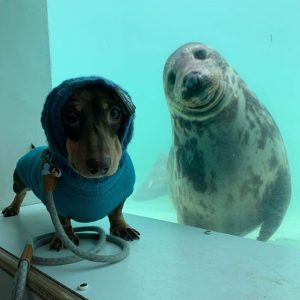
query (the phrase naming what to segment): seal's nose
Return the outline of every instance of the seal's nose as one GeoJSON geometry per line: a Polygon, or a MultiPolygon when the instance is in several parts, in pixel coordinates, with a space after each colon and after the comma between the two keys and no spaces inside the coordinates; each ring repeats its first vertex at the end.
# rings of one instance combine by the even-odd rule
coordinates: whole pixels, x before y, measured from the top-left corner
{"type": "Polygon", "coordinates": [[[96,175],[96,174],[101,175],[105,175],[108,171],[111,165],[111,158],[109,157],[104,157],[103,159],[99,160],[92,158],[88,159],[86,162],[87,167],[91,174],[96,175]]]}
{"type": "Polygon", "coordinates": [[[194,96],[196,96],[200,92],[202,85],[201,74],[198,72],[191,72],[184,77],[183,82],[183,86],[184,88],[182,94],[182,98],[188,100],[194,96]]]}

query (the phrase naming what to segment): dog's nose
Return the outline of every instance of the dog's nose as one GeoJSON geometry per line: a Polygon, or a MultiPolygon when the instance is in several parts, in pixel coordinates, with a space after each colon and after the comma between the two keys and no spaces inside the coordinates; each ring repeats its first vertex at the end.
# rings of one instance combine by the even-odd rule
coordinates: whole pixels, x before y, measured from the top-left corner
{"type": "Polygon", "coordinates": [[[88,159],[86,163],[89,171],[90,171],[91,174],[96,175],[94,174],[104,175],[107,173],[111,165],[111,159],[110,157],[106,157],[100,160],[99,160],[92,158],[88,159]]]}

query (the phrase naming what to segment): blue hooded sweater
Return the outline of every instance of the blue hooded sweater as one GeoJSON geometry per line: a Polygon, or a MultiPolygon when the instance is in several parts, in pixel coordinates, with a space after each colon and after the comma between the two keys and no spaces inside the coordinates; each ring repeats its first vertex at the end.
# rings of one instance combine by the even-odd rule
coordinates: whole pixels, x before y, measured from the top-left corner
{"type": "MultiPolygon", "coordinates": [[[[57,211],[60,216],[67,217],[79,222],[90,222],[98,220],[106,216],[122,203],[132,194],[135,181],[135,174],[132,162],[126,150],[128,144],[131,140],[133,132],[133,123],[135,107],[130,97],[127,92],[117,85],[110,81],[101,77],[81,77],[65,81],[57,87],[53,89],[47,97],[42,114],[41,120],[48,142],[50,154],[56,165],[60,169],[62,176],[57,178],[57,184],[53,195],[57,211]],[[77,88],[92,85],[103,85],[107,88],[110,88],[116,95],[124,109],[125,113],[125,120],[117,133],[121,143],[123,152],[118,169],[114,175],[101,178],[86,178],[81,176],[72,170],[68,165],[66,145],[66,137],[61,119],[61,110],[64,104],[77,88]]],[[[41,154],[48,147],[37,147],[19,159],[16,169],[17,173],[24,184],[31,189],[36,196],[46,205],[45,195],[43,189],[42,161],[41,154]]]]}

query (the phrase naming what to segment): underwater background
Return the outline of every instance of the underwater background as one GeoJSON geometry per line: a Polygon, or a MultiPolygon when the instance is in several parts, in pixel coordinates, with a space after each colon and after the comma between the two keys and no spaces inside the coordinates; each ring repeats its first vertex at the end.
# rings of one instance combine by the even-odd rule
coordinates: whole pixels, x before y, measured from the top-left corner
{"type": "MultiPolygon", "coordinates": [[[[183,44],[190,42],[202,42],[215,49],[235,68],[241,77],[269,110],[279,127],[287,149],[292,179],[292,199],[286,216],[281,226],[271,239],[272,243],[296,246],[300,248],[299,202],[300,190],[299,136],[300,90],[300,0],[251,0],[247,1],[231,0],[215,0],[205,1],[188,0],[182,1],[158,0],[146,1],[130,0],[124,1],[120,0],[102,1],[96,0],[76,1],[66,0],[62,1],[52,0],[48,2],[48,14],[52,77],[52,85],[55,86],[65,79],[78,76],[93,75],[103,76],[119,84],[129,92],[136,106],[136,114],[134,138],[128,149],[135,165],[137,180],[135,188],[136,192],[125,204],[125,212],[176,222],[176,214],[165,188],[163,162],[168,153],[171,142],[171,127],[169,114],[163,90],[162,74],[165,61],[173,51],[183,44]]],[[[257,233],[252,233],[247,237],[254,238],[257,233]]]]}

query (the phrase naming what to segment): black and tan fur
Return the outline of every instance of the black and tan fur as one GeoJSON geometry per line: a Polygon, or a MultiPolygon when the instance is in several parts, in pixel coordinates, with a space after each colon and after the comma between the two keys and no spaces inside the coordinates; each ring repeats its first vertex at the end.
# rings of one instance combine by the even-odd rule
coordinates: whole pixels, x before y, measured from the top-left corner
{"type": "MultiPolygon", "coordinates": [[[[119,105],[115,95],[101,86],[91,86],[77,89],[65,104],[62,110],[61,116],[67,138],[66,143],[69,164],[72,169],[80,175],[86,178],[99,178],[112,175],[117,171],[122,153],[122,148],[118,137],[117,132],[122,123],[124,113],[122,107],[119,105]]],[[[110,233],[126,240],[133,240],[139,238],[139,232],[128,225],[125,220],[122,213],[123,203],[108,215],[110,223],[110,233]]],[[[13,188],[16,195],[14,199],[10,205],[2,210],[2,214],[7,217],[18,215],[20,207],[29,188],[24,185],[15,170],[13,188]]],[[[71,219],[60,216],[61,222],[67,234],[74,243],[78,245],[79,241],[71,226],[71,219]]],[[[58,237],[54,237],[49,248],[58,250],[63,246],[58,237]]]]}

